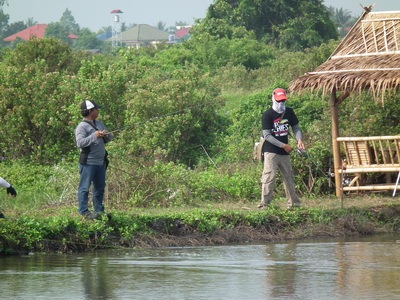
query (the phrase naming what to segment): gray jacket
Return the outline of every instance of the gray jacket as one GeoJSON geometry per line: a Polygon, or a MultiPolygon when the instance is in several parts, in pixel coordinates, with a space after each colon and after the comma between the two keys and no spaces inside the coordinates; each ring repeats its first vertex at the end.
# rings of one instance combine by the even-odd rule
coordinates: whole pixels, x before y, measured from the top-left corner
{"type": "Polygon", "coordinates": [[[107,130],[106,126],[100,121],[96,120],[94,121],[84,120],[76,127],[75,132],[76,146],[80,149],[81,153],[83,152],[88,153],[87,156],[86,164],[91,165],[103,165],[106,151],[105,148],[105,143],[106,143],[112,140],[113,136],[112,134],[108,134],[105,138],[98,138],[95,132],[98,130],[107,130]],[[97,130],[91,125],[86,122],[89,122],[95,126],[97,130]]]}

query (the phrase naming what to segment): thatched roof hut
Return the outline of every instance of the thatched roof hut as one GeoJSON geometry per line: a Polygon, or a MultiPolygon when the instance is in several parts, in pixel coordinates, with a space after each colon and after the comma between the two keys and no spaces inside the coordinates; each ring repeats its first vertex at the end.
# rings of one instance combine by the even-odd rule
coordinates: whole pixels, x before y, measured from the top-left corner
{"type": "Polygon", "coordinates": [[[337,139],[339,135],[338,110],[339,104],[352,93],[370,92],[376,100],[384,100],[385,92],[394,92],[400,88],[400,11],[378,12],[371,12],[371,7],[365,7],[363,14],[325,63],[322,64],[313,71],[305,74],[292,82],[289,91],[296,93],[300,93],[304,91],[321,91],[325,95],[330,95],[329,103],[332,120],[332,139],[335,173],[336,194],[340,197],[342,184],[338,171],[341,167],[340,150],[337,139]]]}
{"type": "Polygon", "coordinates": [[[305,89],[318,90],[322,90],[324,94],[329,94],[333,91],[348,92],[348,93],[359,92],[367,90],[377,96],[389,90],[398,89],[400,86],[400,11],[392,12],[370,12],[366,11],[359,19],[332,54],[327,61],[318,67],[313,71],[308,73],[294,81],[291,85],[290,90],[298,92],[305,89]]]}

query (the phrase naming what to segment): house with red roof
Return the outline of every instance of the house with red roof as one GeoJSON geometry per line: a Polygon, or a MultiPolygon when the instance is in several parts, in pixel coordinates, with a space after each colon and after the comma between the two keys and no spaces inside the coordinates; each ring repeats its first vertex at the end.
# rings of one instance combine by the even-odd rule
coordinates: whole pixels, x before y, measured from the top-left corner
{"type": "Polygon", "coordinates": [[[47,27],[47,24],[37,24],[32,26],[14,34],[3,39],[4,41],[8,42],[12,42],[19,38],[25,41],[32,37],[43,38],[45,34],[45,31],[47,27]]]}
{"type": "Polygon", "coordinates": [[[176,38],[181,40],[184,39],[188,39],[189,35],[189,32],[191,28],[191,26],[187,26],[181,27],[178,26],[176,31],[175,32],[175,36],[176,38]]]}

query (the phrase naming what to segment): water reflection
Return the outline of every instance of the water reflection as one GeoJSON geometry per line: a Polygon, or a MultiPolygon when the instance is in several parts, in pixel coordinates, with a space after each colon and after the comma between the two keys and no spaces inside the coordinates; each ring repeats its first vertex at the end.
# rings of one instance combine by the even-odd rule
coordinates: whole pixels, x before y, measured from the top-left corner
{"type": "Polygon", "coordinates": [[[116,299],[113,293],[114,287],[112,283],[112,276],[110,279],[109,272],[109,263],[107,257],[93,257],[89,256],[81,259],[81,278],[84,291],[83,291],[85,299],[116,299]]]}
{"type": "Polygon", "coordinates": [[[398,299],[400,294],[398,283],[400,276],[400,236],[377,236],[355,240],[336,240],[271,243],[264,245],[177,248],[157,249],[117,250],[79,255],[40,255],[0,258],[0,281],[1,299],[195,299],[387,299],[398,299]]]}
{"type": "Polygon", "coordinates": [[[296,280],[295,276],[296,276],[298,269],[298,262],[296,256],[296,243],[291,242],[286,244],[272,244],[266,246],[265,257],[266,261],[271,261],[273,262],[267,270],[266,278],[268,287],[270,287],[267,291],[267,298],[270,299],[276,298],[283,295],[289,299],[293,299],[296,292],[295,286],[296,280]]]}

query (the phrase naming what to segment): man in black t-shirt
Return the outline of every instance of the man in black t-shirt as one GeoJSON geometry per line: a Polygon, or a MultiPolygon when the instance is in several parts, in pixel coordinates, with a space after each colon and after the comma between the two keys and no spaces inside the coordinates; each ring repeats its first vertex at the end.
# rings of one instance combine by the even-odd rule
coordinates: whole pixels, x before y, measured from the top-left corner
{"type": "Polygon", "coordinates": [[[269,205],[272,201],[277,171],[281,171],[282,179],[284,184],[286,197],[288,201],[288,208],[296,207],[300,207],[300,200],[295,191],[295,185],[293,172],[289,154],[293,149],[288,143],[289,128],[292,128],[297,144],[298,149],[304,150],[304,145],[302,141],[302,135],[299,126],[299,122],[295,113],[290,107],[286,107],[285,104],[287,97],[285,90],[280,88],[273,90],[272,99],[272,107],[264,112],[262,118],[262,130],[265,141],[262,150],[264,154],[264,166],[261,179],[262,185],[262,193],[261,202],[257,207],[261,209],[269,205]]]}

